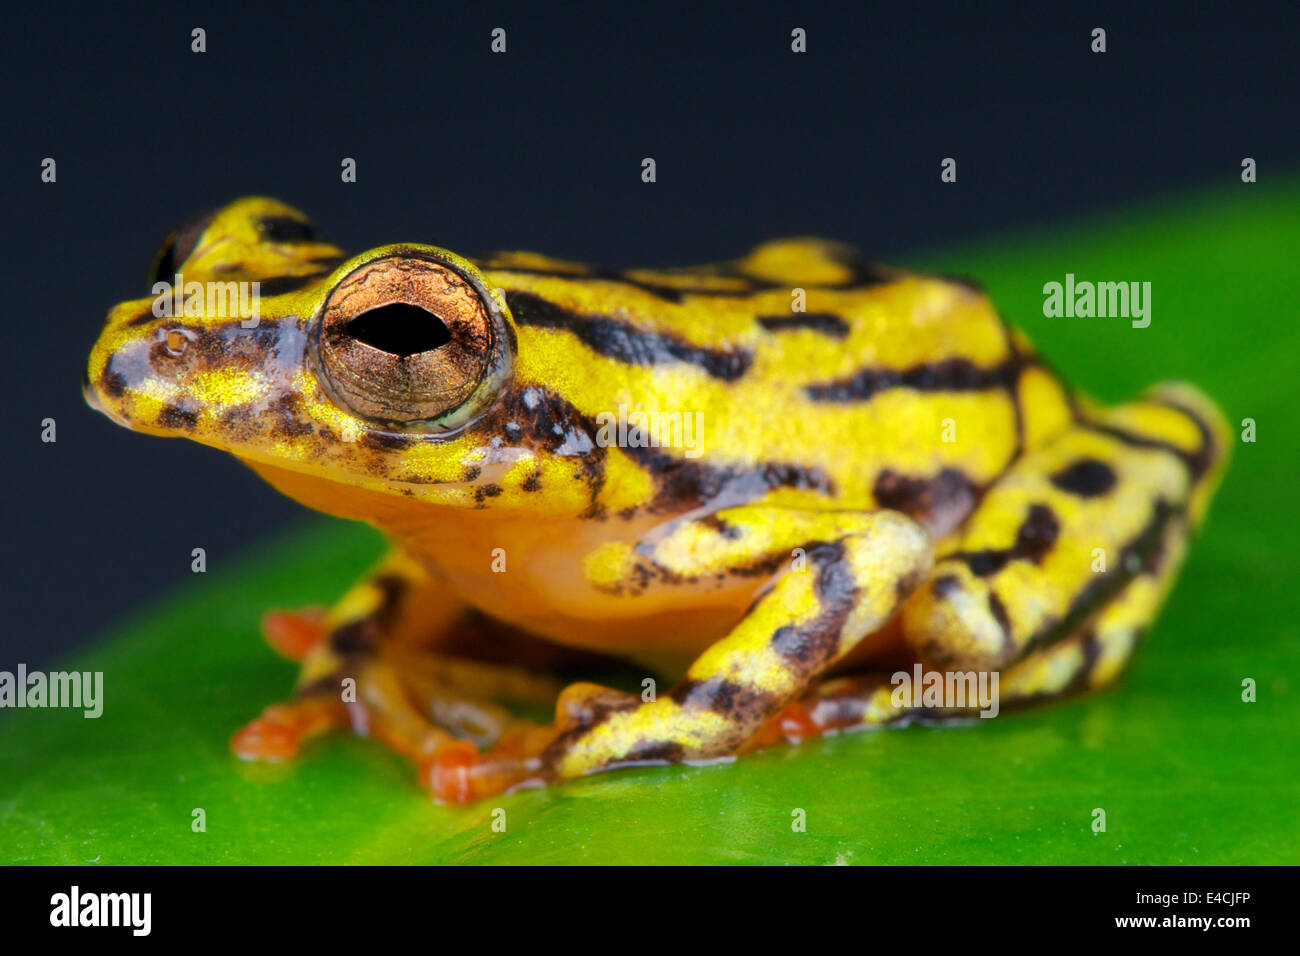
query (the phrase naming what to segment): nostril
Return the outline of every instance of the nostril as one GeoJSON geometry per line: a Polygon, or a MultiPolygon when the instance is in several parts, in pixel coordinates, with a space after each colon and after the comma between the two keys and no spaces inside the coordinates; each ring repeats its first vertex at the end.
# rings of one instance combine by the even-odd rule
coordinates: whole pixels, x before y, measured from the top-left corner
{"type": "Polygon", "coordinates": [[[172,329],[166,331],[164,335],[164,342],[166,350],[172,355],[177,356],[181,355],[190,341],[192,336],[187,331],[178,329],[172,329]]]}
{"type": "Polygon", "coordinates": [[[439,348],[451,341],[451,334],[445,323],[434,314],[420,307],[403,303],[395,303],[364,312],[347,322],[344,331],[351,338],[376,349],[402,357],[413,355],[439,348]]]}

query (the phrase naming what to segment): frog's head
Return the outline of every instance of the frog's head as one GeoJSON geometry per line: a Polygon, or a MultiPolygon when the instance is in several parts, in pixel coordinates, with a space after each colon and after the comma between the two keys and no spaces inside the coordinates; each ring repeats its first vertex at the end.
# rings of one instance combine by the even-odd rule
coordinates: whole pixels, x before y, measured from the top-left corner
{"type": "Polygon", "coordinates": [[[112,308],[89,360],[85,385],[87,402],[121,424],[151,434],[185,437],[232,452],[293,497],[332,513],[367,512],[413,498],[439,504],[482,508],[527,503],[532,512],[580,511],[588,497],[572,486],[584,469],[573,457],[592,450],[590,442],[563,448],[566,437],[552,411],[539,407],[541,393],[514,375],[517,333],[502,291],[491,289],[474,264],[443,249],[417,244],[383,246],[349,258],[318,238],[303,214],[272,199],[245,199],[182,226],[168,239],[156,260],[151,295],[112,308]],[[370,499],[361,509],[344,504],[343,487],[370,499]],[[552,482],[549,496],[543,477],[562,463],[563,481],[552,482]]]}

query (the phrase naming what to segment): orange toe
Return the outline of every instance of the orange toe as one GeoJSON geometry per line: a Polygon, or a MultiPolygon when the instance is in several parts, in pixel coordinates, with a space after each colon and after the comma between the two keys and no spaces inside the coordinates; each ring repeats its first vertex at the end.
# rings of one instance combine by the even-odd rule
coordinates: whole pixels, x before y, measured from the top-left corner
{"type": "MultiPolygon", "coordinates": [[[[420,779],[438,803],[463,805],[502,793],[529,780],[541,781],[539,760],[528,758],[519,753],[502,750],[499,746],[482,753],[469,741],[456,740],[422,759],[419,771],[420,779]]],[[[516,742],[522,741],[526,735],[521,735],[516,742]]]]}
{"type": "Polygon", "coordinates": [[[446,804],[465,804],[477,799],[475,783],[475,770],[478,763],[479,755],[476,747],[468,741],[456,741],[450,745],[442,747],[421,761],[419,768],[420,779],[431,791],[436,802],[446,804]]]}
{"type": "Polygon", "coordinates": [[[277,761],[289,759],[298,752],[299,736],[295,729],[283,723],[264,717],[258,717],[247,724],[234,734],[230,743],[231,751],[243,760],[277,761]]]}
{"type": "Polygon", "coordinates": [[[790,703],[771,719],[747,741],[744,749],[752,750],[772,745],[782,741],[795,743],[818,736],[827,729],[817,724],[804,701],[796,700],[790,703]]]}
{"type": "Polygon", "coordinates": [[[799,741],[820,735],[823,729],[814,720],[808,709],[802,701],[797,700],[790,703],[778,717],[779,725],[782,734],[788,741],[799,741]]]}
{"type": "Polygon", "coordinates": [[[300,661],[312,650],[323,642],[326,636],[326,611],[319,608],[307,608],[297,611],[269,611],[263,616],[261,627],[268,644],[278,653],[291,660],[300,661]]]}

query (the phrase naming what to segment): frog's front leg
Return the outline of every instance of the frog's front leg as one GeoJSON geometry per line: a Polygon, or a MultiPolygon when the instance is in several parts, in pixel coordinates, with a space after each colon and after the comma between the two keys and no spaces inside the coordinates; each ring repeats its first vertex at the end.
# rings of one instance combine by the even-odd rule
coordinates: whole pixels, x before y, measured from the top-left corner
{"type": "Polygon", "coordinates": [[[754,733],[791,701],[804,694],[816,677],[886,621],[930,568],[931,542],[914,521],[896,512],[806,512],[751,505],[676,524],[663,538],[644,542],[624,557],[628,582],[645,579],[646,564],[680,582],[767,570],[778,572],[727,635],[703,652],[672,691],[649,702],[585,685],[568,689],[559,701],[554,739],[538,754],[493,750],[469,765],[437,766],[431,782],[439,798],[476,798],[525,779],[558,780],[630,764],[698,761],[734,756],[754,733]]]}
{"type": "Polygon", "coordinates": [[[497,701],[510,699],[534,703],[550,703],[558,687],[555,681],[511,667],[439,655],[438,644],[465,621],[468,608],[453,597],[420,563],[394,552],[328,611],[270,612],[262,622],[269,643],[284,655],[303,662],[294,699],[272,706],[234,735],[230,746],[239,757],[252,760],[280,760],[295,755],[304,740],[337,727],[350,727],[358,733],[375,737],[413,760],[423,761],[447,750],[474,750],[472,741],[489,744],[518,724],[497,701]]]}

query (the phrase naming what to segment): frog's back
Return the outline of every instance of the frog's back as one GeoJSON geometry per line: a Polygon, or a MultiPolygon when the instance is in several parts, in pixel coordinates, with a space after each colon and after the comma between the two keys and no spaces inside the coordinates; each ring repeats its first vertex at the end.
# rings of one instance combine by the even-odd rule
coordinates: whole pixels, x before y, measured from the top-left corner
{"type": "Polygon", "coordinates": [[[1072,415],[1066,390],[1035,359],[1026,340],[1006,326],[982,292],[967,283],[867,264],[837,243],[804,239],[766,243],[737,262],[681,269],[609,271],[525,253],[501,254],[479,262],[490,283],[502,289],[519,329],[519,363],[525,378],[548,383],[584,416],[620,421],[639,411],[652,431],[664,420],[680,439],[679,422],[699,424],[693,447],[680,441],[622,450],[656,481],[648,506],[664,512],[764,498],[771,503],[809,507],[889,507],[913,515],[938,535],[957,525],[989,484],[1025,449],[1064,428],[1072,415]]]}

